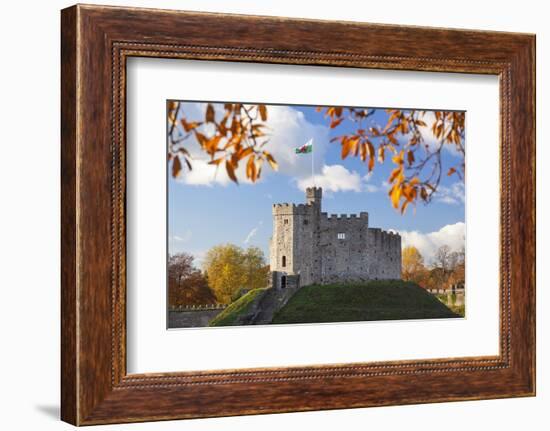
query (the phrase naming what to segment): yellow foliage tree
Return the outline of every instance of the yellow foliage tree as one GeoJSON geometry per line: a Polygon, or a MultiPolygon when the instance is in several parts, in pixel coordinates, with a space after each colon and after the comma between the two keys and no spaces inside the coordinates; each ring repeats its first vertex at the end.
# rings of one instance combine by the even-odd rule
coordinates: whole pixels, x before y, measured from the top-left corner
{"type": "Polygon", "coordinates": [[[403,280],[412,281],[417,282],[423,275],[426,271],[423,258],[421,254],[417,248],[413,246],[408,246],[403,249],[402,254],[402,276],[403,280]]]}
{"type": "Polygon", "coordinates": [[[243,288],[252,289],[266,287],[267,281],[266,265],[264,256],[261,250],[255,247],[251,247],[246,250],[232,244],[226,244],[213,247],[207,253],[203,265],[205,271],[208,277],[209,286],[216,296],[217,300],[222,303],[229,303],[236,292],[243,288]]]}

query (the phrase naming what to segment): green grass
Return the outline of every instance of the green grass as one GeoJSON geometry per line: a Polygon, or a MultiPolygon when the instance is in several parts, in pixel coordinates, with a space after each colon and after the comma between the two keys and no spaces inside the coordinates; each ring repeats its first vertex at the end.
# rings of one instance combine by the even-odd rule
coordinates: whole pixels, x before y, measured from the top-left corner
{"type": "Polygon", "coordinates": [[[276,324],[295,323],[348,322],[357,321],[388,320],[443,318],[461,317],[454,313],[434,296],[414,283],[394,280],[382,280],[355,284],[312,285],[301,288],[275,316],[272,323],[276,324]]]}
{"type": "Polygon", "coordinates": [[[209,326],[230,326],[238,324],[238,318],[242,315],[247,314],[251,308],[255,299],[267,289],[263,288],[261,289],[253,289],[232,303],[222,312],[215,317],[209,324],[209,326]]]}

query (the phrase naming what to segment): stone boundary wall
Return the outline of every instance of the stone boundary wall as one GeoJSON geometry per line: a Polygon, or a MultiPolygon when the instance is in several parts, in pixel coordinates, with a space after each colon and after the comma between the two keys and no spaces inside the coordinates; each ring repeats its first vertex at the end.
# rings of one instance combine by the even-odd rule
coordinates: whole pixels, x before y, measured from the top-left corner
{"type": "Polygon", "coordinates": [[[176,311],[170,310],[168,314],[168,328],[172,329],[181,328],[198,328],[207,327],[212,320],[223,311],[223,308],[205,309],[200,309],[196,308],[187,310],[183,309],[180,311],[176,311]]]}
{"type": "Polygon", "coordinates": [[[172,306],[167,309],[171,312],[195,311],[216,310],[222,310],[226,308],[229,304],[207,304],[203,305],[198,305],[172,306]]]}

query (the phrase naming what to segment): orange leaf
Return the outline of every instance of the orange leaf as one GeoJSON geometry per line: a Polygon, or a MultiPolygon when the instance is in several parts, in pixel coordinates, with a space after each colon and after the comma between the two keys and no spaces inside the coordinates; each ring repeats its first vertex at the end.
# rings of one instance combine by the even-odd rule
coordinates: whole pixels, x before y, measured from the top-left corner
{"type": "Polygon", "coordinates": [[[343,120],[345,118],[341,117],[335,120],[331,121],[330,128],[334,128],[338,126],[343,120]]]}
{"type": "Polygon", "coordinates": [[[208,104],[207,106],[205,118],[206,122],[214,122],[215,114],[212,104],[208,104]]]}
{"type": "Polygon", "coordinates": [[[221,136],[217,135],[212,138],[206,142],[205,146],[208,153],[212,155],[218,150],[218,146],[220,139],[221,141],[221,136]]]}
{"type": "Polygon", "coordinates": [[[367,154],[367,147],[365,143],[361,143],[360,146],[361,160],[364,161],[366,160],[367,154]]]}
{"type": "Polygon", "coordinates": [[[267,152],[264,152],[264,156],[265,155],[268,162],[273,170],[278,170],[278,165],[277,163],[271,154],[267,152]]]}
{"type": "Polygon", "coordinates": [[[373,145],[368,139],[366,142],[368,150],[368,153],[370,158],[374,158],[375,156],[375,150],[373,145]]]}
{"type": "Polygon", "coordinates": [[[255,137],[260,137],[265,135],[266,134],[261,131],[262,126],[263,127],[265,126],[261,124],[255,124],[251,126],[252,131],[252,135],[255,137]]]}
{"type": "Polygon", "coordinates": [[[426,189],[423,187],[422,187],[420,192],[421,198],[425,201],[427,201],[428,197],[428,195],[426,189]]]}
{"type": "Polygon", "coordinates": [[[228,161],[230,160],[226,161],[226,170],[228,175],[231,180],[238,184],[238,182],[237,178],[235,174],[234,167],[230,161],[228,161]]]}
{"type": "Polygon", "coordinates": [[[357,154],[359,138],[355,137],[350,139],[346,139],[342,149],[342,159],[346,158],[349,153],[353,153],[357,154]]]}
{"type": "Polygon", "coordinates": [[[258,106],[258,110],[259,110],[262,121],[267,121],[267,110],[266,106],[262,104],[258,106]]]}
{"type": "Polygon", "coordinates": [[[391,195],[390,193],[391,200],[393,207],[397,209],[398,208],[401,195],[401,190],[400,186],[396,185],[394,185],[394,186],[391,190],[391,195]]]}
{"type": "Polygon", "coordinates": [[[252,154],[253,150],[253,147],[246,147],[239,152],[238,157],[240,159],[244,158],[249,155],[252,154]]]}
{"type": "Polygon", "coordinates": [[[343,137],[342,140],[341,158],[344,159],[347,157],[350,151],[351,147],[351,140],[346,137],[343,137]]]}
{"type": "Polygon", "coordinates": [[[214,165],[218,166],[222,161],[223,163],[224,158],[223,157],[221,158],[215,159],[210,161],[208,164],[214,165]]]}
{"type": "Polygon", "coordinates": [[[380,163],[383,163],[384,161],[385,155],[384,146],[380,146],[378,150],[378,159],[380,163]]]}
{"type": "Polygon", "coordinates": [[[178,177],[181,171],[182,167],[180,159],[178,156],[175,156],[172,165],[172,175],[174,178],[178,177]]]}
{"type": "Polygon", "coordinates": [[[402,165],[404,161],[403,160],[403,151],[400,152],[400,153],[392,158],[392,160],[395,164],[402,165]]]}
{"type": "Polygon", "coordinates": [[[407,158],[409,165],[409,166],[413,164],[415,160],[415,158],[414,154],[410,149],[407,154],[407,158]]]}
{"type": "Polygon", "coordinates": [[[201,147],[204,147],[208,141],[205,135],[199,132],[196,132],[195,130],[195,136],[201,147]]]}
{"type": "Polygon", "coordinates": [[[194,129],[202,124],[203,123],[197,122],[193,122],[189,123],[183,118],[182,117],[181,122],[183,127],[186,132],[190,132],[189,131],[194,129]]]}
{"type": "Polygon", "coordinates": [[[256,179],[256,171],[255,156],[251,155],[248,160],[246,167],[246,171],[247,177],[251,179],[253,183],[256,179]]]}
{"type": "Polygon", "coordinates": [[[456,172],[456,170],[453,166],[453,168],[450,168],[447,174],[449,176],[450,176],[456,172]]]}
{"type": "Polygon", "coordinates": [[[398,176],[401,172],[401,168],[399,167],[393,170],[389,178],[389,183],[393,183],[394,181],[398,176]]]}
{"type": "Polygon", "coordinates": [[[400,116],[400,111],[396,110],[394,110],[387,121],[387,123],[388,125],[392,123],[394,120],[400,116]]]}

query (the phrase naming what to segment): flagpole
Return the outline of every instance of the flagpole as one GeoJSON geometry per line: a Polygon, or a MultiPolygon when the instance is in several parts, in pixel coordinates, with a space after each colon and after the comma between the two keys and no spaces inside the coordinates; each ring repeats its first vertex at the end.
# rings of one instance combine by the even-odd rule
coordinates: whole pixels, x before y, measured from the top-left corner
{"type": "Polygon", "coordinates": [[[313,187],[315,187],[314,167],[314,150],[313,139],[311,140],[312,150],[312,160],[311,158],[312,164],[311,162],[312,168],[312,179],[313,187]]]}

